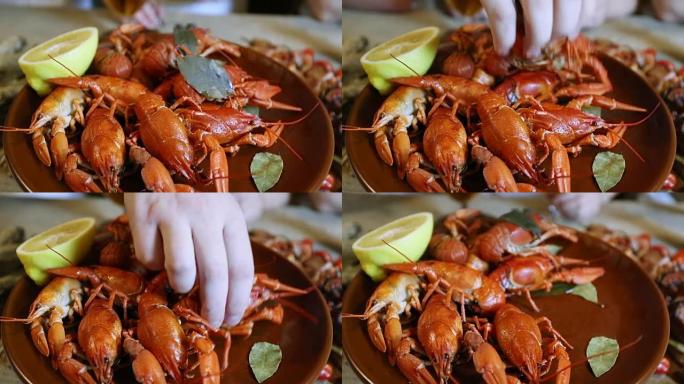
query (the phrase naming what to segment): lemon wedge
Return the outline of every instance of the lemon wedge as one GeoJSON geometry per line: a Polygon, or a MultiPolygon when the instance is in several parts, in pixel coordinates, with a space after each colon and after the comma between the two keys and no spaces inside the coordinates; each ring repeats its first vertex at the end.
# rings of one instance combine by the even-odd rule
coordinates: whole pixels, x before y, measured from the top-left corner
{"type": "Polygon", "coordinates": [[[20,245],[16,250],[17,255],[23,265],[27,275],[39,285],[45,284],[49,277],[46,269],[57,268],[79,263],[87,254],[92,245],[95,234],[95,218],[85,217],[63,223],[42,232],[30,238],[20,245]]]}
{"type": "Polygon", "coordinates": [[[433,227],[433,215],[428,212],[422,212],[400,218],[382,226],[362,236],[352,246],[352,250],[360,262],[365,273],[375,281],[379,281],[385,278],[385,272],[382,266],[391,263],[399,263],[411,261],[416,261],[421,258],[427,247],[432,235],[433,227]]]}
{"type": "Polygon", "coordinates": [[[361,64],[369,78],[370,83],[382,94],[388,94],[394,86],[389,79],[397,77],[423,75],[429,70],[436,56],[439,40],[439,29],[435,27],[426,27],[409,32],[385,42],[373,48],[361,57],[361,64]]]}
{"type": "Polygon", "coordinates": [[[30,86],[41,96],[46,95],[53,88],[46,80],[51,78],[71,76],[81,76],[87,71],[94,57],[98,43],[98,30],[94,27],[85,27],[62,34],[38,45],[27,51],[18,59],[18,63],[30,86]]]}

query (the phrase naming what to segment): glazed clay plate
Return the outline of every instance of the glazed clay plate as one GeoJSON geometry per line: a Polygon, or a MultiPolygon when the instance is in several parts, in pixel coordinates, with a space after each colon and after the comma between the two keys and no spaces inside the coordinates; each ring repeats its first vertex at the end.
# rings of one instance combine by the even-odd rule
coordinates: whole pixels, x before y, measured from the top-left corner
{"type": "MultiPolygon", "coordinates": [[[[316,191],[329,172],[333,157],[334,147],[334,135],[330,118],[326,110],[302,80],[285,67],[265,56],[249,48],[241,47],[242,56],[233,60],[240,66],[247,69],[254,77],[266,79],[282,88],[282,92],[273,99],[303,108],[301,112],[282,111],[261,109],[261,118],[265,121],[295,121],[314,108],[310,116],[300,123],[285,127],[281,137],[296,150],[303,160],[298,159],[280,140],[270,148],[259,148],[244,146],[235,157],[229,157],[230,179],[230,191],[246,192],[257,191],[251,178],[249,167],[253,156],[259,152],[269,152],[281,155],[284,162],[283,174],[271,192],[303,192],[316,191]]],[[[67,185],[57,180],[52,169],[44,166],[35,155],[29,134],[4,132],[3,137],[4,150],[9,164],[19,184],[26,190],[32,192],[63,192],[70,191],[67,185]]],[[[41,98],[29,87],[25,87],[14,100],[8,113],[5,125],[11,127],[28,127],[33,113],[41,102],[41,98]]],[[[122,188],[127,191],[142,191],[144,186],[138,172],[122,179],[122,188]]],[[[212,185],[196,187],[201,190],[211,190],[212,185]]]]}
{"type": "MultiPolygon", "coordinates": [[[[642,336],[642,340],[634,347],[621,352],[614,367],[600,378],[595,377],[586,363],[572,368],[571,383],[621,383],[625,384],[642,382],[654,372],[658,363],[664,355],[669,335],[669,319],[664,299],[655,284],[636,263],[613,247],[585,233],[579,233],[579,242],[568,245],[560,254],[564,256],[598,261],[591,264],[606,268],[606,274],[594,282],[598,292],[598,297],[604,308],[574,295],[559,295],[534,298],[542,312],[534,313],[525,300],[517,296],[509,300],[534,317],[546,316],[552,321],[554,326],[575,348],[569,352],[572,362],[580,361],[586,357],[585,353],[589,340],[596,335],[617,339],[622,346],[642,336]]],[[[365,322],[355,319],[342,319],[342,339],[344,351],[357,375],[366,383],[403,383],[408,382],[397,368],[389,366],[385,355],[373,347],[368,335],[365,322]]],[[[365,274],[359,273],[348,286],[343,301],[343,313],[363,313],[366,302],[376,286],[365,274]]],[[[460,367],[456,371],[456,378],[461,378],[469,383],[479,381],[471,376],[459,377],[459,371],[468,376],[473,374],[466,367],[460,367]]]]}
{"type": "MultiPolygon", "coordinates": [[[[230,352],[230,366],[222,375],[221,382],[238,384],[256,383],[248,363],[248,354],[253,344],[262,341],[278,344],[282,348],[283,358],[278,370],[268,383],[309,383],[315,380],[326,363],[331,349],[332,341],[332,324],[329,311],[321,294],[317,289],[305,296],[288,299],[318,320],[314,322],[286,307],[283,323],[279,325],[267,322],[256,323],[252,334],[249,338],[235,337],[230,352]]],[[[24,382],[33,384],[52,383],[66,383],[65,379],[51,367],[49,359],[42,356],[32,344],[29,326],[15,323],[2,323],[1,328],[4,348],[18,375],[24,382]]],[[[310,287],[312,283],[306,277],[298,268],[272,251],[258,244],[252,243],[256,271],[266,273],[286,284],[302,288],[310,287]]],[[[4,316],[25,317],[31,303],[39,291],[38,287],[25,276],[12,290],[5,305],[4,316]]],[[[129,366],[116,370],[115,381],[122,383],[135,383],[129,366]]],[[[217,343],[217,352],[222,353],[223,349],[222,343],[217,343]]]]}
{"type": "MultiPolygon", "coordinates": [[[[622,143],[610,150],[622,154],[626,162],[626,169],[623,178],[611,191],[620,192],[642,192],[659,190],[673,167],[676,145],[675,129],[667,107],[664,103],[643,78],[618,61],[602,55],[601,59],[608,72],[615,91],[606,95],[623,102],[642,107],[650,111],[660,102],[661,106],[647,121],[637,126],[629,127],[624,137],[646,161],[642,161],[622,143]]],[[[396,168],[388,166],[380,159],[373,143],[372,135],[364,131],[345,131],[346,148],[353,167],[364,187],[371,192],[414,192],[407,182],[399,179],[396,173],[396,168]]],[[[572,176],[572,190],[583,192],[600,191],[594,179],[591,166],[596,154],[604,149],[585,146],[578,158],[571,158],[572,176]]],[[[372,123],[374,115],[385,98],[369,85],[363,91],[357,98],[347,120],[348,126],[369,127],[372,123]]],[[[646,117],[644,113],[617,111],[604,111],[602,115],[608,122],[634,122],[646,117]]],[[[480,171],[464,177],[463,187],[469,192],[485,190],[486,186],[480,171]]],[[[544,164],[548,173],[551,164],[544,164]]],[[[549,189],[556,190],[553,184],[549,189]]]]}

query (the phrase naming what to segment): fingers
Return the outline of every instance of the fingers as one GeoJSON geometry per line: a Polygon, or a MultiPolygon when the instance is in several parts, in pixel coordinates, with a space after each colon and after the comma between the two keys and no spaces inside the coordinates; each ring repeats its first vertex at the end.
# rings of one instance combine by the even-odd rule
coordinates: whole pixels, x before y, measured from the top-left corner
{"type": "Polygon", "coordinates": [[[495,50],[500,55],[507,55],[510,50],[514,45],[516,37],[516,12],[514,2],[510,0],[482,0],[482,5],[488,17],[490,26],[492,30],[495,50]]]}
{"type": "Polygon", "coordinates": [[[224,322],[230,326],[237,324],[240,320],[249,303],[250,294],[254,276],[254,269],[252,252],[247,231],[244,220],[235,218],[224,231],[224,239],[228,257],[229,285],[225,317],[224,322]]]}
{"type": "Polygon", "coordinates": [[[580,15],[582,11],[582,0],[555,0],[554,3],[553,28],[552,35],[554,37],[567,37],[574,39],[580,31],[580,15]]]}
{"type": "Polygon", "coordinates": [[[254,222],[260,218],[264,211],[263,202],[261,198],[260,194],[248,193],[232,193],[232,195],[238,203],[242,209],[243,214],[246,221],[250,223],[254,222]]]}
{"type": "Polygon", "coordinates": [[[190,226],[167,221],[160,223],[160,228],[165,258],[165,266],[171,287],[178,293],[187,293],[194,285],[196,276],[195,253],[193,245],[192,233],[190,226]]]}
{"type": "Polygon", "coordinates": [[[525,57],[532,58],[539,56],[542,48],[551,38],[553,27],[554,14],[553,9],[553,2],[546,0],[521,0],[524,15],[525,31],[525,38],[524,42],[525,50],[525,57]]]}
{"type": "Polygon", "coordinates": [[[153,270],[160,270],[163,266],[163,258],[161,238],[158,228],[158,224],[155,219],[150,217],[145,198],[137,194],[128,193],[124,195],[124,201],[130,220],[130,226],[133,239],[135,254],[136,258],[147,268],[153,270]]]}
{"type": "Polygon", "coordinates": [[[208,228],[193,231],[193,238],[195,249],[198,274],[199,274],[200,294],[202,306],[202,315],[212,326],[216,327],[220,326],[224,319],[227,299],[229,278],[228,273],[228,263],[223,238],[223,233],[222,229],[215,226],[207,227],[208,228]]]}

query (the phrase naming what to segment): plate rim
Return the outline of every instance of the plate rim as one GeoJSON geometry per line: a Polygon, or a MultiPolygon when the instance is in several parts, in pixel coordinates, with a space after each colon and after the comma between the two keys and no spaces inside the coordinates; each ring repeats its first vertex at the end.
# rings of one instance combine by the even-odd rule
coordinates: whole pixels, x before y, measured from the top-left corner
{"type": "MultiPolygon", "coordinates": [[[[654,94],[659,104],[659,108],[663,108],[668,117],[667,121],[667,125],[673,140],[665,145],[663,149],[670,164],[669,170],[659,177],[659,181],[652,185],[647,189],[636,191],[612,191],[615,192],[630,192],[643,193],[660,191],[668,175],[671,173],[674,166],[678,140],[677,130],[672,119],[672,114],[667,104],[661,96],[641,74],[633,70],[618,60],[602,52],[597,55],[603,60],[608,60],[627,69],[644,83],[652,94],[654,94]]],[[[353,147],[352,142],[352,136],[360,133],[347,131],[345,134],[345,144],[351,165],[356,177],[361,183],[365,190],[372,193],[384,192],[421,193],[412,189],[405,180],[402,181],[411,191],[387,190],[378,190],[373,187],[362,172],[359,172],[360,166],[358,159],[354,159],[354,150],[348,150],[353,147]]],[[[346,124],[350,123],[351,116],[355,116],[360,115],[360,111],[362,107],[362,100],[360,96],[365,93],[372,92],[377,92],[369,82],[357,96],[345,119],[346,124]]],[[[600,191],[572,191],[575,192],[594,192],[601,193],[600,191]]]]}
{"type": "MultiPolygon", "coordinates": [[[[599,242],[603,245],[611,248],[616,252],[620,253],[623,259],[628,259],[631,264],[649,281],[649,286],[655,290],[660,304],[660,311],[665,320],[665,326],[661,329],[662,333],[665,337],[661,339],[659,344],[656,349],[662,351],[658,354],[664,356],[666,352],[670,333],[670,316],[667,304],[662,292],[655,282],[643,269],[639,264],[616,247],[589,233],[583,230],[577,230],[578,234],[589,237],[593,240],[599,242]]],[[[342,331],[342,346],[345,356],[353,370],[359,379],[366,384],[377,384],[372,381],[360,370],[355,361],[350,356],[346,347],[348,343],[342,331]]],[[[648,368],[644,370],[644,375],[635,379],[634,384],[640,383],[647,379],[654,373],[658,366],[659,360],[655,360],[648,368]]],[[[369,278],[363,276],[364,272],[360,269],[354,276],[347,286],[348,288],[356,279],[369,278]]],[[[346,313],[345,303],[347,303],[347,299],[350,291],[347,289],[343,298],[342,305],[342,312],[346,313]]],[[[344,327],[345,322],[353,320],[343,318],[342,326],[344,327]]]]}
{"type": "MultiPolygon", "coordinates": [[[[321,171],[317,176],[317,181],[313,182],[300,192],[317,192],[320,186],[328,175],[333,164],[335,147],[335,134],[330,114],[320,98],[309,88],[301,77],[297,75],[285,66],[264,54],[252,48],[223,39],[219,40],[236,45],[241,49],[249,52],[260,57],[264,60],[268,61],[270,65],[274,65],[286,71],[294,77],[299,84],[301,88],[316,100],[318,101],[315,108],[323,111],[326,123],[324,127],[319,127],[316,129],[325,129],[328,133],[328,138],[326,145],[330,149],[324,158],[323,165],[327,165],[325,172],[321,171]]],[[[27,180],[17,173],[14,165],[15,157],[6,156],[7,162],[12,173],[16,181],[25,192],[56,192],[37,189],[31,189],[27,180]]],[[[33,91],[27,83],[14,98],[8,110],[3,125],[8,126],[9,117],[17,113],[16,111],[20,108],[18,101],[20,94],[33,91]]],[[[9,136],[13,134],[20,135],[23,133],[4,131],[2,135],[3,150],[4,152],[4,144],[9,136]]],[[[28,135],[24,135],[26,141],[31,139],[28,135]]],[[[61,184],[68,190],[69,189],[62,180],[61,184]]],[[[291,192],[298,192],[300,191],[288,191],[291,192]]]]}
{"type": "MultiPolygon", "coordinates": [[[[297,270],[301,277],[305,279],[313,289],[316,295],[317,300],[322,306],[324,317],[321,322],[326,328],[326,336],[324,342],[324,352],[319,356],[318,361],[310,362],[318,368],[305,377],[305,382],[312,383],[315,379],[319,377],[321,371],[327,363],[332,349],[334,329],[331,314],[324,296],[318,287],[314,285],[311,280],[302,269],[283,256],[258,242],[250,241],[252,249],[261,247],[261,251],[265,251],[287,263],[297,270]]],[[[11,348],[8,350],[5,336],[7,331],[4,323],[0,323],[0,335],[5,353],[12,366],[13,370],[22,381],[26,384],[36,384],[26,377],[25,373],[17,369],[16,356],[9,352],[11,348]]],[[[11,296],[17,295],[19,284],[15,284],[8,296],[7,302],[11,296]]],[[[29,284],[34,284],[30,278],[24,273],[19,280],[29,284]]],[[[3,316],[7,316],[7,306],[5,305],[2,310],[3,316]]],[[[255,274],[257,272],[255,265],[255,274]]]]}

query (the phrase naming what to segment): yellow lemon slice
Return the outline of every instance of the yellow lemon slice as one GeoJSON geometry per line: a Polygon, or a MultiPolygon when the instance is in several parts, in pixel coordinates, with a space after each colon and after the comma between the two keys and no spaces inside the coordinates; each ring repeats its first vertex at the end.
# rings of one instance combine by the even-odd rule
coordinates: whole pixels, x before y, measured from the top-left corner
{"type": "Polygon", "coordinates": [[[397,77],[412,76],[416,74],[423,75],[429,70],[436,56],[439,40],[439,29],[435,27],[426,27],[409,32],[385,42],[369,50],[361,59],[361,64],[368,76],[371,84],[382,94],[388,94],[394,86],[389,79],[397,77]]]}
{"type": "Polygon", "coordinates": [[[84,74],[89,67],[94,57],[98,43],[98,30],[94,27],[86,27],[65,33],[40,44],[24,53],[18,60],[18,64],[25,75],[30,86],[41,96],[48,94],[52,87],[46,80],[51,78],[71,76],[75,75],[80,76],[84,74]]]}
{"type": "Polygon", "coordinates": [[[16,250],[17,255],[23,265],[27,275],[39,285],[45,284],[48,280],[49,276],[46,270],[52,268],[57,268],[79,263],[87,254],[92,245],[95,234],[95,218],[85,217],[66,222],[53,227],[34,236],[22,243],[16,250]]]}
{"type": "Polygon", "coordinates": [[[395,220],[372,231],[359,238],[352,246],[353,253],[358,258],[365,273],[375,281],[379,281],[385,278],[385,272],[382,266],[391,263],[399,263],[411,261],[416,261],[421,258],[427,247],[432,235],[433,227],[433,215],[428,212],[414,214],[395,220]]]}

